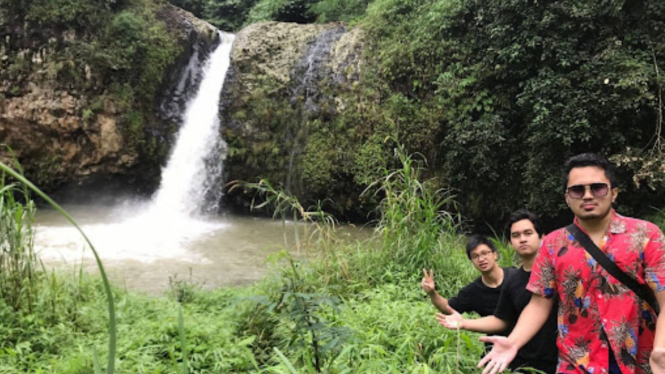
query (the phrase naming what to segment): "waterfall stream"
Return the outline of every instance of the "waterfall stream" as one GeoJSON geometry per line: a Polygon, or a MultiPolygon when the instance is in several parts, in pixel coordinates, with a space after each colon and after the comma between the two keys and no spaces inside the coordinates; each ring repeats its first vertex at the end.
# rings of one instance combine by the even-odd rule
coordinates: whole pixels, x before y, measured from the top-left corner
{"type": "MultiPolygon", "coordinates": [[[[287,130],[287,141],[290,145],[287,173],[285,184],[287,191],[292,192],[294,173],[294,161],[302,146],[298,134],[302,133],[307,119],[316,115],[320,110],[319,106],[322,94],[318,86],[319,82],[324,79],[330,74],[329,69],[325,67],[329,60],[332,45],[347,31],[344,26],[332,28],[324,31],[315,39],[296,68],[293,77],[296,84],[291,93],[290,104],[294,109],[300,107],[300,119],[287,130]]],[[[301,190],[302,186],[297,188],[301,190]]]]}
{"type": "MultiPolygon", "coordinates": [[[[151,201],[128,201],[109,210],[105,218],[91,222],[83,219],[83,228],[104,260],[129,259],[148,262],[164,259],[176,259],[189,262],[204,263],[208,261],[204,255],[188,250],[187,244],[204,239],[229,225],[206,213],[216,212],[222,189],[221,177],[223,156],[225,146],[220,137],[220,124],[218,119],[219,99],[228,67],[234,36],[220,33],[221,43],[207,60],[199,88],[187,105],[183,121],[167,164],[163,169],[161,184],[151,201]]],[[[36,245],[42,259],[73,261],[91,257],[90,251],[86,249],[79,234],[70,226],[37,227],[36,245]]],[[[90,211],[100,211],[91,206],[90,211]]]]}
{"type": "Polygon", "coordinates": [[[220,33],[221,43],[210,57],[204,70],[203,79],[196,95],[188,105],[182,126],[166,167],[162,171],[162,178],[160,186],[154,197],[153,215],[179,215],[189,217],[216,210],[221,193],[222,153],[224,146],[219,134],[219,122],[218,118],[219,98],[230,62],[230,56],[234,35],[220,33]]]}

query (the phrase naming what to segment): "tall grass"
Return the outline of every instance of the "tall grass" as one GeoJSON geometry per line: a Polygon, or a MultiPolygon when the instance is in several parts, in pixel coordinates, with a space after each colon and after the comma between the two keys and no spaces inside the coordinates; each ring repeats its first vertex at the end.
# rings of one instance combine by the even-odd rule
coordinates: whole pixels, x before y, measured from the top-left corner
{"type": "Polygon", "coordinates": [[[236,181],[229,182],[230,191],[239,188],[243,188],[255,191],[256,194],[251,204],[251,210],[257,210],[266,208],[272,211],[273,218],[281,218],[284,230],[284,243],[288,245],[288,235],[285,224],[290,220],[293,224],[293,233],[295,241],[295,246],[298,251],[314,237],[317,243],[324,242],[336,242],[335,232],[338,222],[332,215],[324,211],[320,201],[315,208],[305,208],[296,197],[279,188],[275,188],[267,179],[261,179],[255,183],[236,181]],[[305,241],[300,236],[300,222],[304,223],[305,241]]]}
{"type": "MultiPolygon", "coordinates": [[[[93,244],[68,213],[47,195],[23,176],[19,163],[16,163],[19,173],[0,161],[0,170],[2,170],[2,191],[12,195],[17,185],[13,184],[5,186],[5,179],[7,175],[15,179],[21,186],[20,190],[24,192],[26,199],[26,205],[32,213],[28,218],[34,217],[34,204],[29,198],[26,191],[31,190],[47,202],[67,219],[81,234],[92,251],[97,263],[103,283],[108,308],[109,322],[108,326],[109,334],[109,342],[108,359],[106,369],[107,374],[113,374],[115,369],[116,331],[115,308],[110,284],[101,260],[93,244]]],[[[8,211],[14,214],[5,217],[3,203],[3,217],[8,218],[9,226],[17,229],[9,232],[15,234],[8,240],[15,245],[16,251],[12,256],[16,258],[11,264],[16,264],[15,269],[22,275],[30,274],[30,279],[35,278],[33,273],[35,258],[32,249],[32,231],[24,229],[25,215],[26,209],[17,204],[13,197],[5,199],[12,203],[6,207],[13,209],[8,211]],[[24,240],[17,246],[19,240],[24,240]],[[29,243],[29,249],[24,246],[29,243]]],[[[13,291],[19,295],[24,291],[13,291]]],[[[17,275],[8,275],[11,279],[17,275]]],[[[19,285],[24,286],[25,279],[19,285]]]]}
{"type": "MultiPolygon", "coordinates": [[[[373,238],[350,243],[339,239],[336,233],[337,221],[322,210],[322,203],[305,209],[297,199],[263,181],[247,185],[260,193],[256,206],[274,208],[275,217],[284,220],[285,246],[302,253],[293,257],[285,250],[275,257],[279,272],[248,289],[204,291],[196,287],[187,288],[178,304],[173,298],[145,298],[116,289],[119,321],[112,320],[114,329],[121,331],[118,350],[123,372],[160,372],[355,373],[472,373],[482,348],[473,334],[447,331],[436,324],[433,309],[414,280],[424,266],[436,268],[437,283],[443,293],[450,294],[476,276],[462,249],[463,237],[456,235],[462,228],[461,219],[446,211],[453,203],[451,193],[433,188],[432,181],[422,181],[422,165],[400,149],[395,152],[401,168],[384,171],[384,177],[366,191],[382,198],[373,238]]],[[[53,274],[48,279],[58,291],[58,304],[67,304],[76,310],[51,324],[33,324],[48,314],[42,301],[24,325],[13,327],[27,343],[0,348],[0,371],[78,373],[102,370],[95,348],[106,338],[104,307],[108,308],[108,283],[102,270],[102,280],[67,282],[53,274]]],[[[64,307],[55,305],[51,314],[62,313],[64,307]]],[[[9,314],[0,302],[0,318],[9,314]]],[[[109,360],[116,351],[109,349],[109,360]]]]}
{"type": "MultiPolygon", "coordinates": [[[[8,183],[7,173],[3,170],[0,180],[0,295],[16,312],[27,307],[28,313],[32,312],[34,296],[36,255],[33,250],[33,242],[34,234],[32,226],[36,210],[34,202],[30,198],[29,190],[26,186],[18,183],[8,183]],[[17,201],[17,195],[22,198],[17,201]]],[[[22,171],[17,162],[16,167],[22,175],[22,171]]]]}
{"type": "Polygon", "coordinates": [[[454,195],[447,189],[433,189],[436,184],[434,180],[423,180],[421,175],[424,169],[425,160],[416,160],[417,155],[408,155],[402,147],[395,147],[394,154],[400,166],[393,170],[383,168],[383,177],[373,183],[364,191],[383,198],[377,209],[380,216],[376,229],[383,241],[382,250],[386,263],[399,264],[404,268],[415,270],[433,267],[445,261],[450,250],[459,245],[459,233],[463,228],[463,222],[460,216],[451,212],[455,205],[454,195]]]}

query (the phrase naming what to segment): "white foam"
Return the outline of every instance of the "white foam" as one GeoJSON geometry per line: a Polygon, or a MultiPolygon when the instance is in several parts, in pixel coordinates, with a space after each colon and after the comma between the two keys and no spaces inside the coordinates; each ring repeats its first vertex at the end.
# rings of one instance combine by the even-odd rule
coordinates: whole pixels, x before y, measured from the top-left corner
{"type": "MultiPolygon", "coordinates": [[[[134,218],[108,223],[85,224],[81,227],[93,244],[103,260],[122,260],[129,259],[148,263],[164,259],[173,259],[193,263],[210,263],[205,257],[188,249],[192,243],[202,239],[206,236],[227,228],[229,225],[225,223],[179,216],[161,217],[150,214],[143,214],[134,218]]],[[[44,225],[36,225],[35,248],[43,260],[72,262],[76,263],[82,259],[90,259],[94,258],[81,234],[71,225],[58,226],[44,225]]]]}

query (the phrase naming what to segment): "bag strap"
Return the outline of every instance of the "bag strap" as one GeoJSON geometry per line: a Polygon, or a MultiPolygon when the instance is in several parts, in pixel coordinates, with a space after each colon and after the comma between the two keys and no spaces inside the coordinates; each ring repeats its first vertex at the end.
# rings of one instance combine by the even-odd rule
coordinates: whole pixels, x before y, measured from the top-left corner
{"type": "Polygon", "coordinates": [[[586,233],[581,230],[574,224],[570,224],[566,228],[593,258],[611,275],[630,289],[643,300],[647,302],[654,310],[658,315],[660,311],[653,291],[645,284],[641,284],[621,270],[615,263],[596,246],[586,233]]]}

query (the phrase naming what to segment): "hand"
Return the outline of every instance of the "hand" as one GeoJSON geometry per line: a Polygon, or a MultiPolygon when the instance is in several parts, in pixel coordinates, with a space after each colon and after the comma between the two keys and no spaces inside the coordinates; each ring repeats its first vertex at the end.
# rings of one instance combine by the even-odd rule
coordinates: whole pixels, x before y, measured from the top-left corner
{"type": "Polygon", "coordinates": [[[464,318],[458,312],[453,309],[449,307],[451,314],[449,315],[438,313],[436,315],[437,322],[441,325],[447,328],[452,330],[463,329],[464,327],[464,318]]]}
{"type": "Polygon", "coordinates": [[[665,348],[654,348],[650,356],[650,365],[653,374],[665,374],[665,348]]]}
{"type": "Polygon", "coordinates": [[[493,343],[493,348],[479,363],[477,367],[480,368],[486,364],[487,365],[481,374],[494,374],[502,372],[506,369],[508,365],[515,357],[518,350],[517,346],[506,337],[498,336],[486,336],[478,339],[483,342],[493,343]]]}
{"type": "Polygon", "coordinates": [[[435,284],[433,274],[433,270],[430,269],[429,275],[426,269],[423,269],[423,272],[424,276],[421,282],[421,286],[428,296],[433,296],[436,292],[435,288],[435,284]]]}

